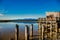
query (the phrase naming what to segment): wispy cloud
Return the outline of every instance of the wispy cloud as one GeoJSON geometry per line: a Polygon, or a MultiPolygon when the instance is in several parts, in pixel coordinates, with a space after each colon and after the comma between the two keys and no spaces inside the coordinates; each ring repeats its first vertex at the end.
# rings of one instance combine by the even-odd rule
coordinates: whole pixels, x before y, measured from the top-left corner
{"type": "Polygon", "coordinates": [[[8,11],[4,9],[0,9],[0,16],[4,16],[4,14],[8,12],[8,11]]]}
{"type": "Polygon", "coordinates": [[[4,16],[5,15],[0,13],[0,16],[4,16]]]}

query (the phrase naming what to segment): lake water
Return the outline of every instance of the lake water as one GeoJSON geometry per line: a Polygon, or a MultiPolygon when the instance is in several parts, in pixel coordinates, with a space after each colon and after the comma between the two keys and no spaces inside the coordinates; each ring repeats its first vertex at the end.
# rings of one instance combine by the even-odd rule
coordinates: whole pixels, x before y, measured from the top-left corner
{"type": "MultiPolygon", "coordinates": [[[[20,25],[19,26],[19,38],[20,40],[24,40],[25,36],[24,37],[25,33],[24,35],[25,31],[25,25],[28,25],[30,28],[31,23],[16,23],[8,22],[10,23],[0,23],[0,40],[10,40],[11,38],[15,39],[15,30],[16,24],[20,25]]],[[[38,24],[37,23],[33,23],[33,35],[37,35],[38,33],[38,24]]]]}
{"type": "MultiPolygon", "coordinates": [[[[24,36],[25,26],[26,25],[28,25],[30,27],[31,24],[29,23],[14,23],[11,22],[7,23],[0,23],[0,38],[2,38],[4,40],[4,39],[7,40],[9,40],[7,38],[13,38],[14,38],[15,28],[16,24],[20,25],[19,26],[19,33],[20,37],[23,37],[24,36]],[[6,36],[6,38],[5,37],[3,36],[6,36]],[[13,35],[13,36],[12,37],[12,35],[13,35]]],[[[37,33],[38,27],[37,23],[33,23],[33,34],[36,35],[37,33]]]]}
{"type": "MultiPolygon", "coordinates": [[[[10,22],[8,23],[0,23],[0,31],[12,30],[14,30],[16,25],[17,24],[19,25],[19,29],[22,30],[24,30],[26,24],[27,25],[30,27],[31,24],[27,23],[15,23],[10,22]]],[[[33,26],[34,29],[32,30],[37,30],[38,26],[37,23],[34,23],[33,26]]]]}

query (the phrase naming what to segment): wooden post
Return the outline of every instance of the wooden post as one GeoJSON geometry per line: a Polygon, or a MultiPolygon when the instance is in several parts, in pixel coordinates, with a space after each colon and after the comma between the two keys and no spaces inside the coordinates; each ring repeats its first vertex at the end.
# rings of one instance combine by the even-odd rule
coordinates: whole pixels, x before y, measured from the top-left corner
{"type": "Polygon", "coordinates": [[[40,34],[41,30],[40,27],[41,29],[40,25],[41,26],[39,21],[38,26],[38,36],[39,40],[41,40],[41,36],[40,38],[41,34],[40,36],[41,32],[40,34]]]}
{"type": "Polygon", "coordinates": [[[25,40],[29,40],[29,28],[27,24],[25,27],[25,40]]]}
{"type": "Polygon", "coordinates": [[[42,40],[44,39],[44,34],[43,36],[44,30],[44,26],[42,24],[42,40]]]}
{"type": "Polygon", "coordinates": [[[57,22],[55,25],[55,32],[56,30],[55,34],[56,32],[55,36],[56,40],[57,40],[57,22]]]}
{"type": "Polygon", "coordinates": [[[16,23],[15,34],[15,40],[18,40],[19,36],[19,27],[16,23]]]}
{"type": "Polygon", "coordinates": [[[52,40],[52,22],[49,23],[51,23],[50,26],[50,40],[52,40]]]}
{"type": "Polygon", "coordinates": [[[30,27],[30,40],[33,40],[33,24],[31,24],[30,27]]]}

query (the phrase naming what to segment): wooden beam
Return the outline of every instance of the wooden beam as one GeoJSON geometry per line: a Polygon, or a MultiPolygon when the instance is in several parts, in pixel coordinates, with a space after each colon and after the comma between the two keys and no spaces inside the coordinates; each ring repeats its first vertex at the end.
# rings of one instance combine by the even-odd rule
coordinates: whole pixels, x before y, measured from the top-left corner
{"type": "Polygon", "coordinates": [[[28,25],[25,25],[25,40],[29,40],[29,29],[28,25]]]}
{"type": "Polygon", "coordinates": [[[15,40],[18,40],[19,38],[19,25],[16,24],[15,33],[15,40]]]}
{"type": "Polygon", "coordinates": [[[30,27],[30,40],[33,40],[33,24],[31,24],[30,27]]]}

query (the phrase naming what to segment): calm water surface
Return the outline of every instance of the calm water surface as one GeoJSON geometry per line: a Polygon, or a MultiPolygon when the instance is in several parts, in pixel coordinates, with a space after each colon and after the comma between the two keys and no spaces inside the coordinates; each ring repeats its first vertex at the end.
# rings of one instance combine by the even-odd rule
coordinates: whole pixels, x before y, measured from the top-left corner
{"type": "MultiPolygon", "coordinates": [[[[16,24],[20,25],[19,26],[19,31],[23,32],[25,29],[24,29],[26,24],[27,25],[30,27],[31,24],[29,23],[14,23],[10,22],[8,23],[0,23],[0,32],[5,32],[14,31],[15,29],[16,24]]],[[[38,26],[37,23],[34,23],[33,26],[33,30],[36,31],[37,31],[38,26]]]]}
{"type": "MultiPolygon", "coordinates": [[[[0,40],[8,40],[12,38],[14,39],[15,32],[15,28],[16,24],[20,25],[19,26],[19,37],[22,38],[21,40],[23,39],[25,30],[25,25],[28,25],[30,27],[31,24],[30,23],[14,23],[11,22],[7,23],[0,23],[0,40]]],[[[38,27],[37,23],[34,23],[33,26],[33,34],[36,35],[37,33],[38,27]]]]}

